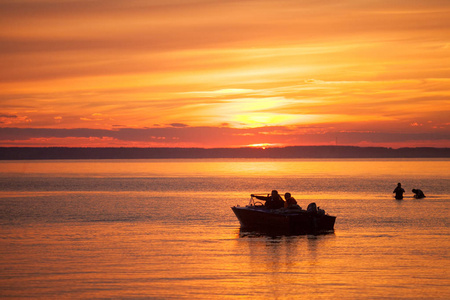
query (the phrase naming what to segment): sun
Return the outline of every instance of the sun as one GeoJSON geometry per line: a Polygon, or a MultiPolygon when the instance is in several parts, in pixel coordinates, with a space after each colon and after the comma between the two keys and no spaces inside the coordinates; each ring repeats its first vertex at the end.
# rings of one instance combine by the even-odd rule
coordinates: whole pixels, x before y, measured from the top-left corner
{"type": "Polygon", "coordinates": [[[264,150],[270,146],[274,145],[273,144],[267,143],[260,143],[256,144],[252,144],[247,146],[255,148],[260,148],[264,150]]]}

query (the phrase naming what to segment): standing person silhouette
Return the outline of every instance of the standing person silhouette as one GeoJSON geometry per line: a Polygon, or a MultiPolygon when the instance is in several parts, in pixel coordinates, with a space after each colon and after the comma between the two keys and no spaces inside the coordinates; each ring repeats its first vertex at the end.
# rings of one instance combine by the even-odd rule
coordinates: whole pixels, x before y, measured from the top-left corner
{"type": "Polygon", "coordinates": [[[394,189],[393,193],[395,193],[395,199],[399,200],[403,199],[403,193],[405,193],[405,190],[401,187],[401,183],[398,183],[397,187],[394,189]]]}

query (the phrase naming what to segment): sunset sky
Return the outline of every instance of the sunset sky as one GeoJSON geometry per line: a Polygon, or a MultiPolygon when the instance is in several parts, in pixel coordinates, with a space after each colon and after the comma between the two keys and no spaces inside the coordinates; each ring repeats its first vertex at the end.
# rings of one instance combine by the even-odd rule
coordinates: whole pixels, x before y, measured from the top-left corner
{"type": "Polygon", "coordinates": [[[1,0],[0,8],[0,146],[159,147],[235,147],[255,145],[277,146],[298,145],[342,145],[404,147],[450,147],[450,0],[407,1],[385,0],[310,1],[292,0],[1,0]]]}

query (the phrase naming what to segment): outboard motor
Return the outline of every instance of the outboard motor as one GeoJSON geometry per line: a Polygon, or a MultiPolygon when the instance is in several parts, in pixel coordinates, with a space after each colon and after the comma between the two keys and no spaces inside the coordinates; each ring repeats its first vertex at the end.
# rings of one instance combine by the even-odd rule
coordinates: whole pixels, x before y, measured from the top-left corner
{"type": "Polygon", "coordinates": [[[312,202],[314,203],[310,203],[307,208],[307,212],[310,213],[316,214],[317,212],[317,207],[316,203],[312,202]]]}

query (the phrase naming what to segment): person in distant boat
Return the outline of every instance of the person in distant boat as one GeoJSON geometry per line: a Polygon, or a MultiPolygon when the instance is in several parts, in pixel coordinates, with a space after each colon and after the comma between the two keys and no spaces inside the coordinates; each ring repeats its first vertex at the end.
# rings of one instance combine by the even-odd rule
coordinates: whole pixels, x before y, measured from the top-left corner
{"type": "Polygon", "coordinates": [[[290,193],[285,193],[285,195],[284,195],[286,202],[285,200],[284,207],[287,208],[299,208],[299,205],[298,207],[297,202],[294,197],[292,197],[290,193]]]}
{"type": "Polygon", "coordinates": [[[395,199],[399,200],[403,199],[403,193],[405,193],[405,190],[401,187],[401,183],[398,183],[397,187],[394,189],[393,193],[395,193],[395,199]]]}
{"type": "Polygon", "coordinates": [[[257,199],[266,201],[265,206],[267,208],[272,209],[276,209],[284,207],[284,201],[278,193],[278,191],[276,190],[272,190],[271,195],[265,196],[259,196],[252,194],[250,195],[253,197],[257,198],[257,199]]]}
{"type": "Polygon", "coordinates": [[[414,194],[414,198],[419,199],[424,198],[426,197],[423,192],[422,190],[418,189],[412,189],[412,191],[415,195],[414,194]]]}

